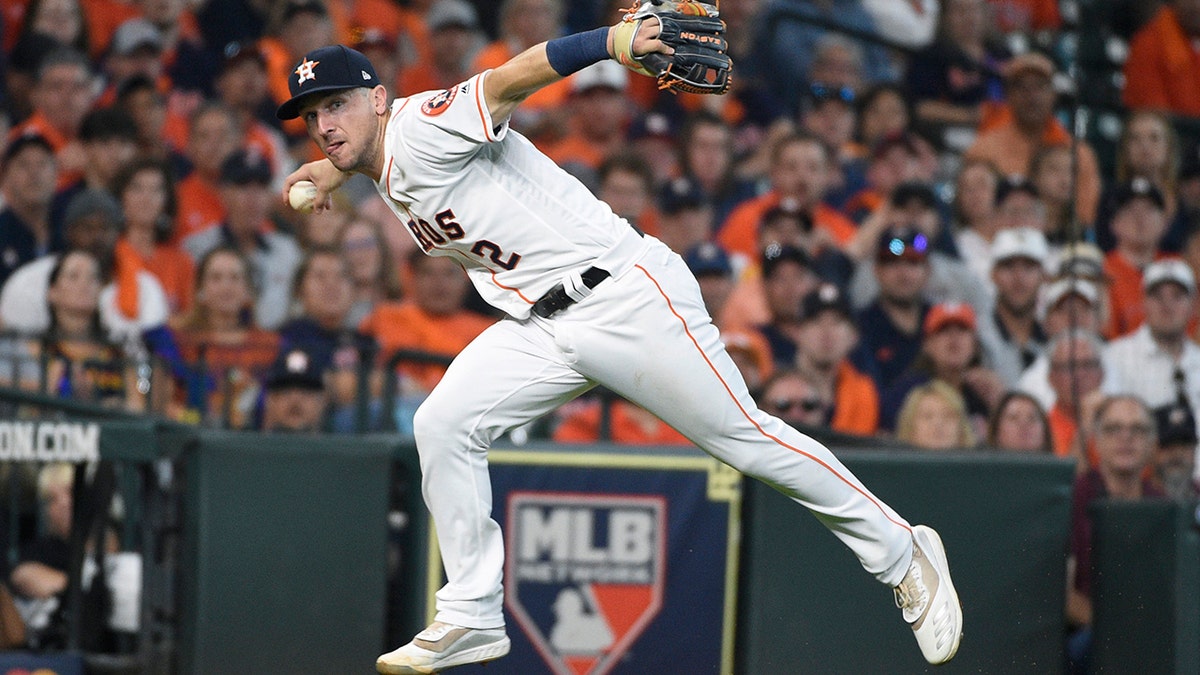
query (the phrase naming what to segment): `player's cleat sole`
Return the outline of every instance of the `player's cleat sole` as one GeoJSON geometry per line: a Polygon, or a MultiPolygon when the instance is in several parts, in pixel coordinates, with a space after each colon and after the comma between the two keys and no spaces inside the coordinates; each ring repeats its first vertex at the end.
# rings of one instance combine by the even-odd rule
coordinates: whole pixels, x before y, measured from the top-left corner
{"type": "Polygon", "coordinates": [[[504,628],[484,629],[472,629],[435,621],[407,644],[378,658],[376,664],[377,672],[386,675],[426,675],[457,666],[492,661],[508,654],[511,644],[504,628]]]}
{"type": "Polygon", "coordinates": [[[944,547],[938,534],[931,528],[920,525],[913,527],[913,558],[906,576],[895,589],[896,604],[902,610],[905,621],[911,625],[923,655],[928,662],[935,665],[949,662],[957,652],[961,641],[963,620],[960,601],[951,580],[944,547]]]}

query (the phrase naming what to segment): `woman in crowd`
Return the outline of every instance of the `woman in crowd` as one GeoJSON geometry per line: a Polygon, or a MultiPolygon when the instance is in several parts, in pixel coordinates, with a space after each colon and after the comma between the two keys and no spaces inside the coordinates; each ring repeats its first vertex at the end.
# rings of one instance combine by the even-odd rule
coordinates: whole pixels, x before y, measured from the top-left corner
{"type": "Polygon", "coordinates": [[[871,87],[859,96],[856,103],[858,108],[856,138],[864,148],[873,148],[882,140],[911,131],[912,119],[912,108],[904,89],[893,83],[883,83],[871,87]]]}
{"type": "Polygon", "coordinates": [[[1036,399],[1030,395],[1019,391],[1009,391],[999,402],[988,424],[986,441],[988,446],[1006,451],[1050,454],[1053,450],[1053,441],[1047,416],[1036,399]]]}
{"type": "Polygon", "coordinates": [[[962,395],[955,389],[944,382],[933,380],[911,390],[905,400],[898,419],[896,436],[898,440],[922,449],[933,450],[944,450],[972,447],[975,443],[975,435],[969,423],[962,395]]]}
{"type": "Polygon", "coordinates": [[[1189,225],[1180,207],[1179,180],[1181,161],[1180,141],[1169,119],[1161,113],[1142,109],[1130,114],[1123,129],[1118,145],[1114,181],[1107,186],[1100,200],[1096,226],[1096,243],[1105,251],[1111,250],[1116,244],[1111,227],[1114,187],[1137,178],[1146,178],[1162,192],[1166,205],[1165,215],[1169,225],[1160,247],[1165,252],[1179,252],[1189,225]]]}
{"type": "Polygon", "coordinates": [[[721,223],[738,204],[756,195],[755,187],[752,182],[739,177],[735,170],[734,129],[716,113],[704,110],[699,110],[692,113],[685,121],[679,133],[678,150],[678,165],[683,175],[694,180],[711,202],[714,209],[712,219],[714,223],[721,223]]]}
{"type": "Polygon", "coordinates": [[[81,250],[70,250],[59,257],[51,271],[46,296],[50,317],[50,324],[39,344],[31,345],[31,357],[45,366],[45,383],[49,393],[63,397],[89,400],[115,406],[125,405],[134,410],[141,410],[142,400],[120,348],[111,343],[101,323],[99,305],[103,281],[101,264],[92,252],[81,250]]]}
{"type": "Polygon", "coordinates": [[[399,270],[380,225],[368,219],[356,218],[348,223],[339,233],[339,243],[349,267],[353,286],[353,301],[345,320],[345,327],[356,328],[377,304],[401,299],[401,288],[399,280],[399,270]]]}
{"type": "Polygon", "coordinates": [[[1090,234],[1091,224],[1081,222],[1077,229],[1074,222],[1076,215],[1073,210],[1072,156],[1070,146],[1058,145],[1044,147],[1036,153],[1030,163],[1029,178],[1046,209],[1046,239],[1053,245],[1060,245],[1080,239],[1083,234],[1090,234]]]}
{"type": "Polygon", "coordinates": [[[946,0],[942,6],[941,24],[936,41],[912,59],[907,76],[907,89],[915,99],[918,119],[926,123],[959,125],[973,127],[986,124],[1004,98],[1000,73],[1001,65],[1011,56],[1006,48],[989,40],[989,25],[985,0],[946,0]]]}
{"type": "Polygon", "coordinates": [[[158,279],[166,295],[171,316],[177,316],[190,309],[193,300],[194,264],[190,256],[177,245],[173,244],[177,199],[173,174],[168,164],[159,159],[146,158],[136,160],[116,176],[114,191],[120,203],[123,215],[123,233],[116,246],[118,266],[130,265],[148,271],[158,279]]]}
{"type": "Polygon", "coordinates": [[[25,10],[21,32],[22,36],[32,33],[38,33],[52,38],[62,46],[70,47],[86,55],[96,56],[91,49],[87,19],[79,0],[31,0],[25,10]]]}
{"type": "Polygon", "coordinates": [[[986,286],[990,288],[991,254],[991,245],[999,224],[995,218],[997,193],[1001,179],[1001,173],[992,163],[982,160],[967,160],[962,165],[955,180],[955,196],[952,204],[953,234],[956,246],[963,260],[986,286]]]}
{"type": "Polygon", "coordinates": [[[204,420],[235,428],[248,428],[257,402],[261,376],[270,366],[278,350],[279,338],[277,334],[259,329],[253,323],[254,294],[249,263],[236,249],[220,246],[204,256],[197,267],[193,308],[173,322],[172,327],[184,360],[192,366],[192,378],[187,384],[187,403],[204,420]]]}

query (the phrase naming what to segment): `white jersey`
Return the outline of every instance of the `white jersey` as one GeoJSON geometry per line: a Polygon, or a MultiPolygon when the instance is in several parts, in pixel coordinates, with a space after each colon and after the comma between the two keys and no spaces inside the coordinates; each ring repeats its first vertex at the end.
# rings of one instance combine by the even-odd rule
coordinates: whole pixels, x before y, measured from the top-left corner
{"type": "Polygon", "coordinates": [[[632,227],[578,181],[537,150],[529,140],[508,128],[508,120],[493,120],[483,98],[482,85],[486,71],[445,92],[426,92],[395,100],[385,134],[383,172],[376,188],[425,253],[456,258],[465,269],[484,300],[518,319],[529,316],[532,304],[571,271],[581,272],[610,252],[605,268],[616,278],[637,255],[624,255],[613,261],[612,250],[643,245],[632,227]]]}

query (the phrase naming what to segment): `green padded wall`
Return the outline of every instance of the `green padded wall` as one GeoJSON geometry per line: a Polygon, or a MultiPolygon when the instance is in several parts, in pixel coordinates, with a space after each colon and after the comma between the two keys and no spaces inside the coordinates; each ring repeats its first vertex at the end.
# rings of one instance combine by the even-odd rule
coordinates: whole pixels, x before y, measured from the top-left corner
{"type": "Polygon", "coordinates": [[[1102,501],[1093,506],[1095,542],[1093,553],[1096,574],[1094,584],[1094,648],[1093,665],[1099,673],[1200,673],[1200,531],[1196,529],[1195,512],[1165,500],[1138,502],[1102,501]]]}
{"type": "MultiPolygon", "coordinates": [[[[956,454],[890,451],[841,451],[840,458],[875,493],[911,522],[931,525],[941,533],[964,610],[964,638],[957,657],[937,673],[1059,673],[1063,657],[1061,633],[1072,466],[1067,462],[1046,458],[976,452],[956,454]]],[[[857,673],[916,673],[930,671],[893,602],[891,590],[866,573],[851,553],[804,509],[758,481],[747,480],[743,520],[744,534],[737,672],[770,675],[857,673]]]]}
{"type": "Polygon", "coordinates": [[[387,496],[392,448],[386,441],[346,437],[307,437],[204,432],[186,455],[187,490],[181,600],[180,673],[200,675],[267,673],[341,674],[370,671],[383,646],[386,581],[387,496]]]}

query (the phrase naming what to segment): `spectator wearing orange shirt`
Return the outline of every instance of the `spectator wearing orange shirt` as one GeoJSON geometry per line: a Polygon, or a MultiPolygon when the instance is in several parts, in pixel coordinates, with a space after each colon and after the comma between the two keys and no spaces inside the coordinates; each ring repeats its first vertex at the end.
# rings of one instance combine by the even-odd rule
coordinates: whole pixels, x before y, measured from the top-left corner
{"type": "Polygon", "coordinates": [[[1080,428],[1086,429],[1091,423],[1090,415],[1095,405],[1102,397],[1101,386],[1104,379],[1104,366],[1102,358],[1103,344],[1098,336],[1085,330],[1069,329],[1054,337],[1047,350],[1049,361],[1049,382],[1056,398],[1048,414],[1056,456],[1076,458],[1079,470],[1097,465],[1094,450],[1087,446],[1086,439],[1080,436],[1080,428]]]}
{"type": "MultiPolygon", "coordinates": [[[[1005,92],[1012,116],[980,135],[963,156],[967,159],[982,159],[991,161],[1006,175],[1028,176],[1031,161],[1041,147],[1053,145],[1069,145],[1073,143],[1071,135],[1053,115],[1057,97],[1054,87],[1055,66],[1047,56],[1031,52],[1011,59],[1004,68],[1005,92]]],[[[1075,140],[1076,213],[1082,222],[1091,223],[1095,221],[1101,185],[1098,161],[1092,148],[1083,140],[1075,140]]]]}
{"type": "MultiPolygon", "coordinates": [[[[473,74],[470,68],[472,61],[482,45],[484,37],[479,27],[477,14],[474,7],[464,0],[438,0],[425,15],[425,25],[429,33],[429,41],[438,46],[402,69],[400,73],[399,94],[404,95],[420,92],[447,89],[464,81],[473,74]]],[[[374,59],[370,59],[379,71],[379,63],[374,59]]]]}
{"type": "MultiPolygon", "coordinates": [[[[855,264],[833,245],[826,231],[814,228],[811,218],[801,211],[796,200],[786,199],[764,213],[758,228],[757,250],[765,252],[772,246],[793,247],[806,253],[810,259],[812,271],[820,280],[844,287],[849,283],[855,264]]],[[[729,327],[762,325],[769,322],[771,318],[760,259],[744,263],[731,297],[719,316],[721,324],[729,327]]]]}
{"type": "Polygon", "coordinates": [[[608,438],[603,438],[604,414],[601,402],[588,397],[568,404],[558,412],[561,420],[551,436],[554,441],[564,443],[585,443],[606,440],[625,445],[691,445],[691,441],[646,410],[624,400],[613,401],[608,412],[608,438]]]}
{"type": "Polygon", "coordinates": [[[653,170],[647,162],[636,154],[626,152],[612,155],[603,161],[597,172],[595,190],[598,198],[609,206],[617,216],[622,217],[638,230],[654,236],[658,234],[657,222],[658,214],[655,207],[653,170]]]}
{"type": "Polygon", "coordinates": [[[1200,36],[1200,0],[1174,0],[1166,3],[1134,36],[1129,47],[1129,55],[1124,66],[1125,84],[1122,101],[1131,108],[1146,108],[1167,111],[1191,117],[1200,117],[1200,82],[1195,75],[1200,69],[1200,54],[1195,45],[1200,36]]]}
{"type": "Polygon", "coordinates": [[[159,281],[166,295],[170,314],[174,316],[189,310],[193,301],[194,267],[192,259],[183,249],[170,243],[174,227],[176,206],[175,182],[169,166],[159,160],[148,158],[136,161],[124,169],[116,178],[113,191],[121,204],[123,215],[123,233],[117,244],[117,255],[153,274],[159,281]]]}
{"type": "MultiPolygon", "coordinates": [[[[268,82],[274,104],[279,105],[291,97],[287,83],[292,70],[304,54],[335,42],[334,25],[326,5],[319,0],[287,0],[274,8],[269,34],[260,40],[259,46],[267,62],[268,82]]],[[[303,121],[298,119],[285,122],[283,126],[285,133],[291,136],[303,136],[305,132],[303,121]]]]}
{"type": "Polygon", "coordinates": [[[603,161],[626,145],[625,128],[628,122],[630,103],[625,94],[628,78],[627,69],[614,60],[604,60],[587,67],[569,77],[571,93],[568,103],[570,109],[569,130],[567,136],[545,146],[545,154],[573,175],[586,177],[595,173],[603,161]]]}
{"type": "MultiPolygon", "coordinates": [[[[470,68],[471,72],[481,72],[498,66],[533,46],[563,34],[565,4],[564,0],[504,0],[498,12],[499,37],[479,52],[470,68]]],[[[509,126],[539,144],[560,134],[564,123],[563,115],[557,112],[568,98],[570,91],[568,78],[543,87],[528,97],[514,113],[509,126]]]]}
{"type": "Polygon", "coordinates": [[[36,80],[30,95],[33,114],[10,132],[10,139],[29,134],[39,134],[49,142],[55,153],[59,169],[57,187],[62,188],[80,179],[86,158],[77,137],[84,118],[91,109],[93,101],[92,87],[94,78],[90,63],[85,56],[69,48],[59,48],[45,56],[37,70],[36,80]]]}
{"type": "Polygon", "coordinates": [[[120,109],[103,108],[91,111],[82,123],[79,137],[86,159],[82,179],[57,192],[51,207],[51,221],[60,224],[67,205],[73,196],[86,189],[110,191],[115,177],[134,157],[137,150],[137,127],[131,117],[120,109]]]}
{"type": "Polygon", "coordinates": [[[173,127],[178,126],[178,118],[169,113],[166,98],[153,82],[145,78],[135,76],[125,82],[117,89],[114,106],[130,115],[137,126],[137,143],[139,156],[169,159],[175,167],[185,167],[189,165],[182,151],[186,146],[188,120],[182,120],[183,133],[174,132],[173,127]]]}
{"type": "Polygon", "coordinates": [[[833,284],[824,284],[804,297],[797,334],[796,369],[806,377],[823,399],[830,402],[828,425],[835,431],[860,435],[872,435],[877,431],[879,422],[879,395],[873,380],[859,371],[850,364],[848,357],[858,343],[858,336],[849,305],[841,291],[833,284]]]}
{"type": "Polygon", "coordinates": [[[181,243],[185,238],[218,226],[226,217],[220,194],[221,166],[235,151],[243,134],[236,114],[224,104],[213,102],[200,107],[191,118],[187,150],[187,156],[194,170],[178,184],[179,209],[173,240],[181,243]]]}
{"type": "Polygon", "coordinates": [[[761,409],[765,412],[779,418],[789,425],[801,429],[822,427],[826,425],[831,403],[828,399],[822,397],[816,386],[802,373],[794,369],[783,369],[775,372],[764,385],[759,401],[761,409]]]}
{"type": "Polygon", "coordinates": [[[1062,24],[1057,0],[987,0],[993,16],[996,29],[1002,33],[1019,32],[1027,33],[1044,30],[1057,30],[1062,24]]]}
{"type": "MultiPolygon", "coordinates": [[[[359,331],[375,338],[385,359],[398,349],[416,350],[452,358],[495,321],[463,308],[469,291],[469,281],[462,267],[451,257],[428,257],[418,248],[407,259],[412,275],[411,294],[408,299],[395,303],[380,304],[360,325],[359,331]]],[[[399,370],[427,394],[445,373],[445,366],[401,363],[399,370]]]]}
{"type": "Polygon", "coordinates": [[[1109,279],[1110,317],[1103,334],[1110,339],[1127,334],[1140,326],[1144,318],[1144,292],[1142,286],[1142,273],[1144,268],[1160,256],[1159,246],[1167,228],[1164,199],[1160,190],[1146,179],[1137,178],[1118,187],[1114,192],[1112,228],[1116,243],[1114,249],[1105,256],[1104,270],[1109,279]]]}
{"type": "MultiPolygon", "coordinates": [[[[294,164],[287,151],[287,143],[282,133],[264,120],[274,118],[275,105],[271,100],[268,86],[266,61],[260,50],[256,46],[235,44],[226,47],[220,71],[214,83],[218,99],[232,110],[238,119],[240,128],[244,130],[242,145],[245,149],[255,151],[268,160],[272,167],[273,174],[280,179],[292,170],[294,164]]],[[[274,187],[283,187],[281,183],[274,187]]]]}
{"type": "Polygon", "coordinates": [[[799,210],[808,215],[816,227],[826,232],[839,247],[849,244],[856,231],[854,224],[842,214],[821,202],[831,181],[832,163],[829,150],[821,140],[811,134],[789,134],[776,142],[771,151],[769,175],[771,190],[763,195],[744,202],[732,211],[719,230],[717,239],[728,251],[753,259],[757,258],[756,246],[757,230],[764,214],[785,199],[794,199],[799,210]]]}

